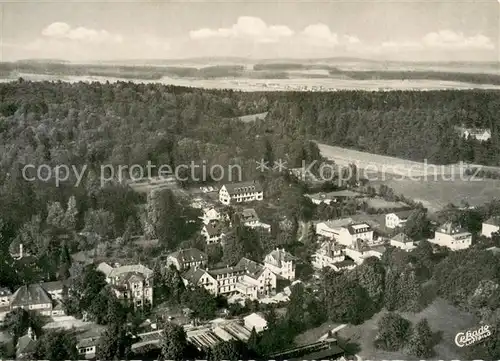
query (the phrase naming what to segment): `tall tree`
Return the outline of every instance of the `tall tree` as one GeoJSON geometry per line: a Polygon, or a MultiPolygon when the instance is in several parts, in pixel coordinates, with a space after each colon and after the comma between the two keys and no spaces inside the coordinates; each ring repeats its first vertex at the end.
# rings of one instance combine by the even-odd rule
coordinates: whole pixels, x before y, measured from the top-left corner
{"type": "Polygon", "coordinates": [[[415,326],[412,334],[408,342],[407,349],[408,354],[421,358],[428,358],[433,356],[433,339],[431,330],[429,325],[427,319],[421,319],[415,326]]]}
{"type": "Polygon", "coordinates": [[[162,333],[160,342],[162,355],[165,359],[170,360],[179,361],[183,360],[187,347],[187,341],[186,334],[184,330],[181,326],[171,323],[167,323],[164,328],[162,333]]]}

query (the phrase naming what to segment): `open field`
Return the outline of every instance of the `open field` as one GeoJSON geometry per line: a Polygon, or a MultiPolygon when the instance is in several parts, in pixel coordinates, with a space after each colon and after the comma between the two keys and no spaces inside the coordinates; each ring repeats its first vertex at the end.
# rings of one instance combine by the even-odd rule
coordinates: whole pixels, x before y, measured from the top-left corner
{"type": "Polygon", "coordinates": [[[242,77],[225,77],[214,79],[163,77],[157,79],[123,78],[108,76],[97,76],[55,75],[24,73],[17,73],[0,79],[0,83],[14,81],[21,77],[26,80],[37,81],[44,81],[89,82],[112,82],[123,81],[141,83],[157,83],[168,85],[214,89],[232,89],[242,91],[306,91],[311,90],[321,91],[354,90],[380,91],[391,90],[432,90],[455,89],[500,89],[499,85],[477,84],[454,81],[430,80],[386,80],[382,79],[366,80],[335,78],[307,78],[291,76],[285,79],[254,79],[242,77]]]}
{"type": "Polygon", "coordinates": [[[472,206],[478,206],[500,196],[500,180],[488,179],[480,179],[476,177],[468,177],[462,176],[464,168],[459,165],[437,166],[390,157],[321,144],[318,144],[321,152],[324,157],[335,161],[339,165],[344,166],[354,162],[360,170],[364,168],[371,185],[377,187],[382,184],[393,188],[396,194],[401,194],[422,204],[432,212],[438,211],[450,203],[457,205],[462,201],[466,201],[472,206]]]}
{"type": "Polygon", "coordinates": [[[472,206],[479,206],[495,198],[500,198],[500,180],[483,179],[474,181],[457,179],[453,181],[442,180],[412,180],[408,179],[400,180],[394,179],[381,182],[371,182],[373,185],[384,184],[392,188],[398,194],[402,194],[409,198],[421,203],[432,212],[438,211],[450,203],[457,205],[462,201],[466,201],[472,206]]]}
{"type": "Polygon", "coordinates": [[[340,166],[346,166],[352,163],[356,165],[358,169],[365,169],[368,174],[376,173],[390,174],[401,177],[419,177],[432,176],[435,174],[443,175],[454,174],[461,174],[463,171],[459,164],[455,165],[436,165],[429,163],[417,162],[394,157],[387,156],[369,153],[340,147],[317,143],[319,149],[323,157],[333,161],[340,166]]]}
{"type": "Polygon", "coordinates": [[[381,198],[364,198],[359,200],[365,201],[368,205],[370,207],[378,209],[389,209],[406,208],[409,206],[408,205],[402,202],[393,202],[387,201],[381,198]]]}
{"type": "MultiPolygon", "coordinates": [[[[434,302],[421,312],[417,314],[407,314],[403,313],[402,316],[406,318],[414,324],[423,318],[427,319],[433,332],[442,332],[441,341],[434,348],[436,355],[433,359],[460,359],[459,349],[454,342],[454,338],[457,333],[472,327],[477,326],[477,320],[471,315],[461,311],[450,305],[442,299],[436,299],[434,302]]],[[[384,313],[383,311],[361,325],[355,326],[350,325],[342,329],[338,333],[339,337],[349,341],[360,345],[361,350],[358,354],[364,359],[396,360],[408,359],[408,356],[400,352],[387,352],[376,349],[373,344],[378,332],[377,323],[384,313]]]]}

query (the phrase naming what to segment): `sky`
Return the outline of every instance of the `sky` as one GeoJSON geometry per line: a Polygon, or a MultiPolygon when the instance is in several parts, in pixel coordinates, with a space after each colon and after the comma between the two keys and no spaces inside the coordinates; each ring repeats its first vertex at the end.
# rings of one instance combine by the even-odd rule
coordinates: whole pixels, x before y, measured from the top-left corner
{"type": "Polygon", "coordinates": [[[258,59],[290,58],[357,57],[380,60],[449,61],[500,61],[500,0],[466,1],[460,0],[380,1],[374,0],[324,1],[263,1],[147,1],[44,1],[0,0],[1,23],[0,32],[0,61],[41,58],[59,59],[80,62],[104,60],[145,59],[179,59],[197,57],[246,57],[258,59]]]}

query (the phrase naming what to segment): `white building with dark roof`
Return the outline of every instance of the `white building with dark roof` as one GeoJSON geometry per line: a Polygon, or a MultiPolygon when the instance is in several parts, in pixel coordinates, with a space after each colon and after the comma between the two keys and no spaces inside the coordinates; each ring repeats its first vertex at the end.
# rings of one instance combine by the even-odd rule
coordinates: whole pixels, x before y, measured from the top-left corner
{"type": "Polygon", "coordinates": [[[36,350],[36,336],[31,327],[29,327],[26,335],[19,338],[16,345],[16,359],[32,359],[34,354],[36,350]]]}
{"type": "Polygon", "coordinates": [[[404,226],[410,215],[411,215],[413,211],[411,210],[406,210],[408,211],[403,211],[385,214],[385,226],[390,229],[394,229],[400,227],[404,227],[404,226]]]}
{"type": "Polygon", "coordinates": [[[223,185],[219,191],[219,201],[226,205],[237,203],[250,202],[255,201],[259,201],[263,200],[263,190],[260,184],[253,182],[242,182],[238,183],[232,183],[223,185]]]}
{"type": "Polygon", "coordinates": [[[222,216],[221,212],[216,209],[217,208],[212,207],[210,208],[205,208],[204,207],[202,216],[200,218],[202,221],[204,225],[206,225],[213,222],[217,222],[221,220],[222,216]]]}
{"type": "Polygon", "coordinates": [[[195,248],[191,248],[187,249],[183,249],[172,253],[167,257],[167,266],[173,265],[180,271],[188,269],[192,267],[198,268],[202,268],[206,266],[208,262],[208,258],[207,254],[195,248]]]}
{"type": "Polygon", "coordinates": [[[392,246],[403,250],[409,252],[416,248],[415,242],[405,234],[404,233],[400,233],[390,239],[390,245],[392,246]]]}
{"type": "Polygon", "coordinates": [[[495,217],[490,217],[489,219],[482,223],[482,228],[481,235],[488,238],[491,238],[492,234],[493,233],[498,232],[500,229],[500,216],[493,216],[495,217]]]}
{"type": "Polygon", "coordinates": [[[472,234],[458,224],[451,222],[447,222],[440,227],[435,231],[435,235],[433,239],[429,239],[429,242],[441,246],[449,248],[451,250],[459,250],[466,249],[470,247],[472,243],[472,234]]]}
{"type": "Polygon", "coordinates": [[[246,258],[242,258],[236,266],[217,268],[208,270],[191,268],[181,275],[185,285],[201,286],[214,295],[221,295],[228,296],[239,295],[244,298],[255,299],[268,295],[276,290],[277,278],[278,276],[268,268],[246,258]]]}
{"type": "Polygon", "coordinates": [[[223,226],[219,223],[209,223],[205,225],[204,225],[201,231],[201,235],[205,238],[207,244],[213,244],[220,243],[220,242],[224,236],[223,226]]]}
{"type": "Polygon", "coordinates": [[[17,308],[22,308],[26,310],[31,310],[38,311],[40,314],[50,316],[52,313],[53,306],[53,302],[48,292],[43,289],[40,284],[33,284],[31,285],[25,285],[20,287],[16,290],[12,296],[11,300],[10,309],[13,310],[17,308]]]}
{"type": "Polygon", "coordinates": [[[264,261],[264,265],[270,269],[273,272],[285,279],[293,281],[295,278],[295,273],[296,263],[297,259],[288,252],[283,249],[277,248],[266,255],[264,261]]]}
{"type": "Polygon", "coordinates": [[[326,267],[334,268],[333,267],[334,264],[345,260],[345,246],[337,244],[329,240],[322,243],[319,249],[312,255],[311,259],[311,263],[314,268],[320,270],[326,267]]]}
{"type": "Polygon", "coordinates": [[[374,236],[372,228],[366,223],[354,223],[349,225],[341,227],[338,236],[335,238],[337,242],[348,247],[352,246],[356,240],[360,239],[369,243],[373,242],[373,236],[374,236]]]}
{"type": "Polygon", "coordinates": [[[149,307],[153,305],[153,271],[150,269],[140,264],[138,265],[127,265],[115,267],[112,267],[105,263],[102,263],[96,268],[105,274],[107,282],[111,285],[113,290],[118,298],[132,302],[135,307],[142,307],[147,306],[149,307]]]}
{"type": "Polygon", "coordinates": [[[341,228],[350,224],[353,224],[354,222],[352,218],[342,218],[344,219],[331,220],[323,222],[320,222],[315,225],[315,233],[320,236],[331,239],[332,240],[337,238],[341,232],[341,228]]]}
{"type": "Polygon", "coordinates": [[[261,222],[257,213],[254,208],[245,208],[247,209],[243,209],[240,213],[241,220],[246,227],[253,228],[261,228],[270,231],[271,227],[271,225],[261,222]]]}
{"type": "Polygon", "coordinates": [[[249,330],[255,329],[257,333],[263,332],[267,327],[267,321],[262,313],[253,313],[249,315],[244,317],[243,319],[245,327],[249,330]]]}

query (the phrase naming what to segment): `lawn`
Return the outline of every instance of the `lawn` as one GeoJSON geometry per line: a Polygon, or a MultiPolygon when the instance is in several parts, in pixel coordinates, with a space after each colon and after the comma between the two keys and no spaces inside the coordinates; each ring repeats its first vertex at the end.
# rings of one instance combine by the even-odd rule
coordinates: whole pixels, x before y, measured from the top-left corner
{"type": "Polygon", "coordinates": [[[451,202],[459,206],[461,201],[466,201],[472,206],[478,206],[499,197],[500,193],[500,180],[496,180],[486,179],[477,181],[459,180],[458,179],[452,182],[444,180],[399,180],[393,179],[383,183],[392,188],[397,194],[401,194],[416,201],[420,202],[432,212],[438,211],[451,202]]]}
{"type": "Polygon", "coordinates": [[[361,201],[365,201],[368,205],[369,207],[377,209],[391,209],[406,208],[409,206],[408,205],[402,202],[393,202],[387,201],[381,198],[363,198],[359,200],[361,201]]]}
{"type": "MultiPolygon", "coordinates": [[[[434,333],[441,331],[441,341],[434,348],[436,354],[434,358],[445,359],[460,359],[459,349],[454,342],[455,335],[459,332],[478,325],[478,321],[471,315],[461,311],[452,306],[442,299],[438,298],[424,310],[417,314],[412,314],[402,313],[402,316],[414,323],[418,322],[421,318],[426,318],[429,322],[431,329],[434,333]]],[[[361,325],[353,326],[348,326],[338,332],[339,337],[351,343],[358,343],[361,349],[358,354],[364,359],[408,359],[408,356],[401,352],[387,352],[376,349],[373,344],[377,334],[377,322],[381,318],[385,311],[382,311],[361,325]]]]}
{"type": "Polygon", "coordinates": [[[463,200],[474,206],[483,204],[500,195],[500,180],[471,178],[459,176],[463,170],[459,165],[437,166],[416,162],[338,147],[318,143],[318,147],[325,158],[333,160],[340,165],[344,165],[354,162],[361,169],[369,167],[366,171],[366,177],[370,180],[369,184],[377,188],[382,184],[386,185],[393,189],[396,194],[401,194],[422,204],[432,212],[436,212],[451,202],[458,206],[463,200]]]}

